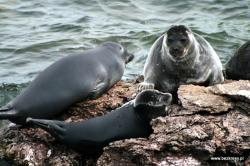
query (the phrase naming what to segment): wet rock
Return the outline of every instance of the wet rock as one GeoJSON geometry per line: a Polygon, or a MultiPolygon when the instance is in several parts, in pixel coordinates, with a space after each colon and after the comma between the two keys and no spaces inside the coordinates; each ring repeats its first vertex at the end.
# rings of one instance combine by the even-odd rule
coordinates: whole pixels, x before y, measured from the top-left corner
{"type": "Polygon", "coordinates": [[[249,104],[249,98],[248,93],[250,92],[249,81],[238,81],[210,87],[205,87],[190,85],[184,85],[179,88],[178,97],[180,101],[180,105],[173,105],[169,107],[167,116],[154,119],[151,124],[154,131],[147,140],[140,138],[114,142],[104,149],[104,154],[97,160],[97,165],[109,165],[107,166],[119,165],[120,160],[123,165],[149,165],[236,165],[245,165],[249,164],[250,148],[250,117],[243,108],[238,105],[249,104]]]}

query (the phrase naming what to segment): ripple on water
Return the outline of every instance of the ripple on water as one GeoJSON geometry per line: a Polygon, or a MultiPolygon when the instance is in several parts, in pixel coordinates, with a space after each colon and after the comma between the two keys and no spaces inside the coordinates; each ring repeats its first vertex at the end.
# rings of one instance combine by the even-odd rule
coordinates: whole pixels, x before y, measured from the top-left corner
{"type": "Polygon", "coordinates": [[[19,17],[41,17],[45,15],[47,13],[45,13],[41,11],[17,11],[17,15],[19,15],[19,17]]]}
{"type": "Polygon", "coordinates": [[[53,32],[64,32],[68,31],[73,32],[79,32],[83,31],[83,27],[79,25],[72,24],[68,24],[59,23],[51,25],[49,29],[53,32]]]}
{"type": "Polygon", "coordinates": [[[0,107],[6,104],[13,98],[18,94],[22,91],[21,90],[27,86],[27,82],[26,84],[6,84],[2,83],[4,84],[0,84],[0,99],[1,97],[0,103],[0,107]]]}
{"type": "Polygon", "coordinates": [[[89,16],[84,16],[79,18],[75,21],[78,23],[84,23],[88,22],[93,18],[89,16]]]}
{"type": "Polygon", "coordinates": [[[40,52],[44,49],[47,49],[63,45],[70,43],[72,43],[72,40],[70,39],[62,39],[62,40],[46,41],[48,42],[37,43],[30,45],[29,46],[17,49],[16,49],[14,53],[16,54],[20,54],[28,52],[40,52]]]}

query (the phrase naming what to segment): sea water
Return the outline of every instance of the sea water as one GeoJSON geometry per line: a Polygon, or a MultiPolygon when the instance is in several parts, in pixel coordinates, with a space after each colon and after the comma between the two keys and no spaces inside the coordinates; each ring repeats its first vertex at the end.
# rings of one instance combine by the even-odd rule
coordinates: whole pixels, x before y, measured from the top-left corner
{"type": "Polygon", "coordinates": [[[143,67],[150,48],[154,41],[172,25],[179,24],[183,24],[188,26],[195,32],[201,35],[207,39],[215,49],[223,64],[232,56],[237,48],[250,38],[250,1],[246,0],[202,0],[204,1],[190,0],[186,1],[182,0],[112,0],[0,0],[0,106],[5,104],[15,97],[17,94],[33,80],[35,76],[49,65],[61,58],[71,54],[84,52],[86,50],[95,47],[103,42],[110,41],[118,42],[127,47],[129,51],[135,54],[135,58],[127,67],[123,79],[134,79],[137,75],[142,74],[143,67]]]}

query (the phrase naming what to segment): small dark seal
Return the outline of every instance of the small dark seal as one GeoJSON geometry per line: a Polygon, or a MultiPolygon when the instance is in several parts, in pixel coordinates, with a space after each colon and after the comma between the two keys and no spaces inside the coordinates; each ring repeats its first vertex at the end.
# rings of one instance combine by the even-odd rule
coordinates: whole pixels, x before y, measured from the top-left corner
{"type": "Polygon", "coordinates": [[[222,65],[220,60],[216,53],[209,43],[205,39],[199,35],[193,32],[187,27],[183,25],[177,26],[172,26],[168,31],[158,38],[152,46],[149,53],[146,63],[144,67],[144,82],[138,85],[138,91],[141,91],[145,89],[152,89],[154,88],[161,91],[170,93],[175,94],[179,86],[183,84],[210,85],[221,83],[224,81],[222,70],[222,65]]]}
{"type": "Polygon", "coordinates": [[[226,78],[228,79],[239,80],[241,79],[246,80],[250,80],[250,41],[249,41],[244,44],[236,51],[234,55],[227,63],[225,67],[226,71],[226,78]]]}
{"type": "Polygon", "coordinates": [[[87,51],[81,54],[73,55],[65,57],[52,64],[37,76],[34,81],[31,82],[28,87],[21,92],[16,98],[4,107],[0,108],[0,119],[8,119],[13,122],[18,124],[22,124],[26,123],[26,117],[39,118],[51,118],[60,113],[76,102],[82,101],[88,98],[97,98],[105,92],[121,79],[124,72],[125,64],[132,60],[133,55],[127,52],[125,48],[119,44],[110,42],[107,42],[96,48],[87,51]]]}
{"type": "Polygon", "coordinates": [[[141,137],[148,137],[152,133],[152,129],[150,125],[150,121],[154,118],[161,116],[165,116],[167,107],[171,102],[172,98],[171,94],[167,93],[163,93],[156,90],[145,90],[137,95],[135,99],[112,111],[103,116],[96,117],[91,119],[80,122],[66,123],[61,121],[51,120],[46,120],[27,118],[27,123],[33,124],[47,131],[59,141],[63,144],[85,155],[98,155],[101,153],[104,146],[113,141],[124,139],[134,138],[141,137]]]}

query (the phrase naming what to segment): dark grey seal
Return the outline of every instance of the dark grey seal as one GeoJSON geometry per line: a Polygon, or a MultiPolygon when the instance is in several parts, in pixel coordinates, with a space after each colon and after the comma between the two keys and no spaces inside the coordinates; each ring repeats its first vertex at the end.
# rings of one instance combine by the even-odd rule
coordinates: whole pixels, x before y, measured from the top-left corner
{"type": "Polygon", "coordinates": [[[96,117],[85,121],[79,122],[66,123],[62,121],[50,120],[46,120],[27,118],[27,122],[35,125],[42,128],[48,132],[53,136],[60,142],[65,145],[85,155],[98,155],[101,153],[104,146],[108,145],[108,143],[118,140],[141,137],[148,137],[152,133],[152,129],[150,125],[150,121],[154,118],[166,115],[166,110],[167,106],[171,103],[172,98],[171,94],[167,93],[163,93],[156,90],[145,90],[137,95],[135,99],[112,111],[103,116],[96,117]]]}
{"type": "Polygon", "coordinates": [[[96,48],[87,51],[81,54],[73,55],[65,57],[52,64],[37,76],[34,81],[31,82],[28,87],[21,92],[16,98],[0,110],[0,119],[8,119],[13,122],[18,124],[22,124],[26,123],[26,117],[39,118],[51,118],[60,113],[74,103],[90,98],[97,98],[119,81],[123,75],[125,66],[125,64],[132,60],[133,55],[128,53],[126,49],[119,44],[109,42],[103,44],[96,48]]]}
{"type": "Polygon", "coordinates": [[[229,60],[225,66],[226,76],[227,79],[239,80],[242,79],[246,80],[250,80],[250,41],[248,41],[239,48],[235,53],[233,57],[229,60]]]}
{"type": "Polygon", "coordinates": [[[205,39],[199,35],[193,32],[187,27],[183,25],[173,26],[165,33],[157,39],[151,48],[145,64],[143,73],[144,77],[144,82],[138,85],[138,91],[141,91],[145,89],[152,89],[154,88],[161,91],[170,93],[175,94],[179,86],[183,84],[211,85],[222,83],[224,79],[222,71],[222,65],[220,60],[216,53],[209,43],[205,39]]]}

